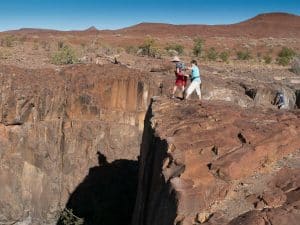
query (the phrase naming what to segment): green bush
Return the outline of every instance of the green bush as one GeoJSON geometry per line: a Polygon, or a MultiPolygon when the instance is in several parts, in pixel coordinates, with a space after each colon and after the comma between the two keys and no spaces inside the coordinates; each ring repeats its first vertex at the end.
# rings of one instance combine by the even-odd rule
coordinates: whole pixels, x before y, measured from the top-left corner
{"type": "Polygon", "coordinates": [[[160,50],[156,47],[155,42],[156,41],[152,38],[150,37],[149,36],[139,48],[141,52],[141,54],[147,56],[151,57],[158,58],[162,55],[161,54],[160,50]]]}
{"type": "Polygon", "coordinates": [[[291,59],[295,56],[296,56],[295,50],[294,52],[291,48],[283,47],[281,51],[279,52],[278,57],[286,57],[291,59]]]}
{"type": "Polygon", "coordinates": [[[278,54],[278,56],[276,60],[279,65],[286,66],[290,63],[294,56],[296,56],[296,52],[291,49],[292,48],[283,47],[281,51],[278,54]]]}
{"type": "Polygon", "coordinates": [[[218,52],[214,49],[216,48],[212,47],[208,50],[207,55],[208,60],[212,61],[216,61],[218,57],[218,52]]]}
{"type": "Polygon", "coordinates": [[[290,65],[289,64],[291,60],[289,58],[285,57],[278,57],[276,60],[277,64],[284,66],[290,65]]]}
{"type": "Polygon", "coordinates": [[[184,52],[184,47],[182,45],[178,44],[168,44],[165,48],[166,51],[174,50],[180,55],[182,55],[184,52]]]}
{"type": "Polygon", "coordinates": [[[230,54],[228,53],[230,52],[225,51],[221,52],[219,56],[222,61],[224,62],[228,62],[229,56],[230,54]]]}
{"type": "Polygon", "coordinates": [[[197,38],[194,40],[193,53],[196,57],[200,57],[202,53],[204,44],[204,40],[200,38],[197,38]]]}
{"type": "Polygon", "coordinates": [[[272,57],[268,55],[267,55],[263,57],[264,61],[266,64],[270,64],[272,61],[272,57]]]}
{"type": "Polygon", "coordinates": [[[14,43],[16,39],[13,35],[8,35],[4,37],[1,41],[1,46],[6,47],[13,47],[14,43]]]}
{"type": "Polygon", "coordinates": [[[67,46],[63,46],[63,48],[56,52],[52,57],[52,63],[57,65],[72,64],[76,63],[78,61],[77,58],[75,51],[70,47],[66,45],[67,46]]]}
{"type": "Polygon", "coordinates": [[[251,57],[251,53],[247,50],[245,51],[238,51],[237,54],[237,59],[240,60],[249,60],[251,57]]]}

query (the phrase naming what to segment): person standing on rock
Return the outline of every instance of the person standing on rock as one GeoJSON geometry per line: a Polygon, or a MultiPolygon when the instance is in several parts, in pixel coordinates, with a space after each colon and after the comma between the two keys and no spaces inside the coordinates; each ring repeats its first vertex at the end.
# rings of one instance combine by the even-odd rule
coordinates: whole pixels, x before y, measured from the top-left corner
{"type": "Polygon", "coordinates": [[[188,68],[191,70],[190,78],[191,76],[191,83],[187,89],[186,94],[186,95],[185,99],[189,99],[191,94],[192,94],[195,90],[198,96],[200,101],[201,101],[202,96],[201,93],[201,84],[200,71],[198,66],[197,65],[197,61],[195,60],[193,60],[191,61],[192,67],[188,68]]]}
{"type": "Polygon", "coordinates": [[[183,96],[184,94],[184,92],[187,81],[187,78],[184,73],[185,67],[184,63],[180,60],[178,56],[175,56],[172,61],[176,66],[175,74],[176,78],[175,85],[173,89],[172,96],[172,98],[175,98],[175,94],[177,90],[177,88],[180,88],[183,96]]]}

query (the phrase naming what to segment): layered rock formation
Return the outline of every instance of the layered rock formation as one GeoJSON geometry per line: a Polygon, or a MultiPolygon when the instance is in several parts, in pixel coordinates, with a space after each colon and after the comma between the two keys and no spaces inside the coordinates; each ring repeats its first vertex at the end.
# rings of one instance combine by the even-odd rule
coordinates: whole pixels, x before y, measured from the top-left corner
{"type": "Polygon", "coordinates": [[[259,108],[252,108],[244,109],[230,103],[218,102],[204,102],[202,106],[196,100],[185,102],[173,101],[163,98],[155,98],[147,114],[141,152],[138,193],[133,221],[133,225],[190,224],[230,225],[241,224],[296,224],[300,217],[299,206],[300,196],[298,192],[300,187],[298,172],[300,167],[300,128],[300,111],[282,111],[259,108]]]}
{"type": "Polygon", "coordinates": [[[126,170],[126,166],[135,164],[128,160],[136,160],[139,153],[144,116],[148,106],[150,97],[156,94],[160,88],[146,74],[117,65],[98,66],[94,65],[78,65],[59,70],[28,70],[1,66],[0,71],[0,82],[1,86],[0,109],[0,223],[6,224],[21,221],[30,221],[30,224],[46,224],[55,223],[59,212],[63,209],[71,194],[82,181],[90,182],[88,178],[84,179],[90,171],[89,177],[95,170],[88,170],[102,162],[98,161],[97,151],[107,157],[106,168],[108,164],[126,170]],[[120,158],[127,162],[117,162],[120,158]]]}
{"type": "Polygon", "coordinates": [[[298,217],[297,207],[299,182],[297,172],[300,166],[298,160],[300,144],[297,138],[299,134],[299,112],[278,111],[271,103],[278,88],[283,87],[287,94],[290,110],[299,105],[299,95],[297,86],[262,83],[258,86],[243,78],[235,78],[233,74],[215,75],[205,67],[203,78],[203,99],[212,101],[200,106],[197,101],[183,102],[160,97],[148,108],[151,96],[168,95],[175,79],[167,70],[148,73],[116,65],[77,65],[54,70],[50,69],[32,70],[0,66],[1,97],[0,95],[0,224],[11,224],[19,222],[23,224],[62,224],[61,209],[72,209],[74,215],[84,219],[86,225],[104,223],[108,225],[129,224],[137,195],[133,224],[194,224],[205,223],[213,225],[246,223],[250,225],[254,221],[269,221],[274,224],[278,217],[292,224],[298,217]],[[138,160],[141,140],[140,170],[138,175],[138,160]],[[140,185],[137,191],[137,179],[140,185]]]}

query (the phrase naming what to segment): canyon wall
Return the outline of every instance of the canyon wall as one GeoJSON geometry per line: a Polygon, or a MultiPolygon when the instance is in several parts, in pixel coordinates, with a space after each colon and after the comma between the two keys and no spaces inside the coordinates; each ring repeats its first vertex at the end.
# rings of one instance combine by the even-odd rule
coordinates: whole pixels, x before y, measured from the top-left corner
{"type": "Polygon", "coordinates": [[[107,165],[120,159],[135,162],[139,154],[141,136],[143,131],[144,117],[150,98],[158,92],[158,87],[149,77],[149,75],[117,65],[98,66],[94,65],[79,65],[57,70],[30,70],[1,66],[0,71],[0,82],[1,86],[0,109],[0,223],[6,223],[22,221],[28,221],[32,224],[54,224],[59,214],[76,188],[91,172],[90,168],[101,166],[101,163],[107,165]],[[99,161],[99,155],[103,155],[107,161],[99,161]]]}

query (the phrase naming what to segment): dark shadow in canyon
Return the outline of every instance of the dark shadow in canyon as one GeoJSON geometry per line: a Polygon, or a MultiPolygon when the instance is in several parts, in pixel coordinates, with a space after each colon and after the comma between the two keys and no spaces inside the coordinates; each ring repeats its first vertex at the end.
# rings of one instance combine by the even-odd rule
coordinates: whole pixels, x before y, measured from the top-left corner
{"type": "MultiPolygon", "coordinates": [[[[77,216],[84,219],[84,225],[127,225],[131,223],[131,219],[135,203],[137,189],[138,175],[138,162],[131,160],[118,160],[108,163],[105,156],[98,151],[98,156],[99,166],[90,168],[89,173],[82,182],[71,195],[66,205],[67,211],[72,210],[72,213],[77,216]]],[[[61,215],[56,225],[66,225],[61,215]]],[[[73,220],[70,224],[76,224],[73,220]]]]}
{"type": "MultiPolygon", "coordinates": [[[[153,116],[152,105],[155,100],[155,97],[153,97],[146,113],[144,123],[144,127],[141,145],[140,163],[139,166],[140,173],[137,198],[132,224],[136,225],[171,224],[175,224],[177,225],[181,223],[180,221],[175,222],[177,215],[178,198],[169,178],[166,178],[163,174],[163,165],[166,158],[168,158],[168,142],[156,135],[151,120],[153,116]]],[[[171,159],[168,167],[170,172],[170,176],[178,176],[178,168],[171,159]]]]}
{"type": "Polygon", "coordinates": [[[300,109],[300,90],[296,90],[295,95],[296,93],[296,103],[295,108],[296,108],[300,109]]]}

